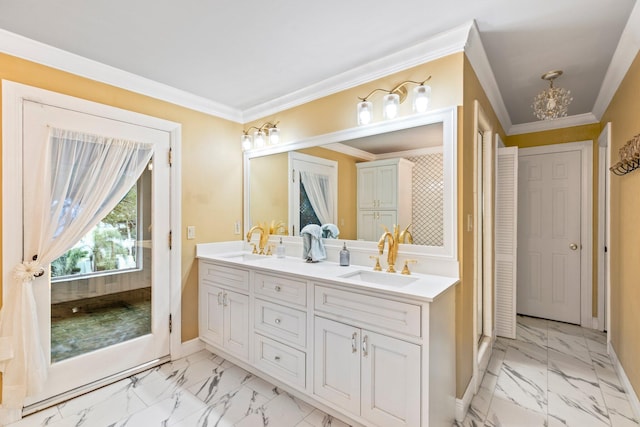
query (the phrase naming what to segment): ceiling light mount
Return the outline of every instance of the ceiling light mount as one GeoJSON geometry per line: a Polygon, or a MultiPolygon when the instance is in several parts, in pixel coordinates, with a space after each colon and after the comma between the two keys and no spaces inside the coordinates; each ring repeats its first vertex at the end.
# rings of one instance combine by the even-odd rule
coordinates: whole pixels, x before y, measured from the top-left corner
{"type": "Polygon", "coordinates": [[[538,94],[534,99],[532,106],[535,116],[540,120],[551,120],[566,116],[568,107],[573,99],[569,90],[563,88],[553,87],[554,80],[563,74],[563,70],[552,70],[542,75],[541,79],[549,81],[549,87],[538,94]]]}
{"type": "Polygon", "coordinates": [[[373,104],[368,99],[374,94],[378,92],[387,92],[383,99],[383,117],[386,119],[392,119],[396,117],[398,113],[399,106],[408,96],[407,84],[414,84],[418,86],[413,89],[413,108],[414,112],[425,112],[428,106],[431,90],[430,86],[424,84],[431,79],[431,75],[422,81],[417,81],[407,80],[400,83],[390,90],[378,88],[373,90],[364,97],[357,97],[360,101],[357,106],[357,115],[358,125],[364,125],[370,123],[373,115],[373,104]]]}

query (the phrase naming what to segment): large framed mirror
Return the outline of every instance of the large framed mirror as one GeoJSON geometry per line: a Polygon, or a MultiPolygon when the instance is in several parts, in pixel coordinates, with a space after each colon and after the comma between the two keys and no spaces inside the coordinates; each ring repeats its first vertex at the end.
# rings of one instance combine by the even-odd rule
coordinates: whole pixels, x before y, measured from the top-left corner
{"type": "Polygon", "coordinates": [[[457,132],[456,106],[431,112],[344,130],[284,144],[244,152],[244,226],[246,230],[259,223],[275,224],[279,234],[298,239],[300,229],[307,223],[334,223],[340,231],[338,239],[354,241],[361,247],[370,244],[373,250],[385,226],[399,225],[414,242],[405,239],[399,250],[457,261],[457,193],[456,150],[457,132]]]}

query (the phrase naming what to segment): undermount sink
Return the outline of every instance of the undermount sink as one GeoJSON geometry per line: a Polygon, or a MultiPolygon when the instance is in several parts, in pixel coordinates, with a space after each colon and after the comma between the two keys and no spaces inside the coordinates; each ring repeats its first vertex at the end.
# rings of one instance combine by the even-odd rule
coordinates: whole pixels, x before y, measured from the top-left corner
{"type": "Polygon", "coordinates": [[[226,255],[222,258],[232,261],[244,262],[258,260],[267,258],[266,256],[257,254],[249,253],[236,253],[232,254],[226,255]]]}
{"type": "Polygon", "coordinates": [[[363,270],[359,270],[354,272],[348,273],[340,276],[341,278],[358,281],[374,284],[392,286],[404,286],[419,280],[419,278],[410,276],[390,273],[363,270]]]}

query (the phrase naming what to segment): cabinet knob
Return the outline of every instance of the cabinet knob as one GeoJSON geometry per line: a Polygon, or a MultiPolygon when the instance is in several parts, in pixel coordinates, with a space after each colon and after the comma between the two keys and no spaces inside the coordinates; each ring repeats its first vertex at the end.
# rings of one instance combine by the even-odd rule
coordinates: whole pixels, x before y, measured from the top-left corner
{"type": "Polygon", "coordinates": [[[281,323],[281,319],[277,318],[276,317],[275,322],[276,324],[280,324],[281,323]]]}
{"type": "Polygon", "coordinates": [[[278,285],[275,286],[275,291],[278,292],[282,291],[281,290],[281,287],[278,285]]]}
{"type": "Polygon", "coordinates": [[[275,361],[279,362],[281,358],[280,356],[275,356],[274,359],[275,361]]]}

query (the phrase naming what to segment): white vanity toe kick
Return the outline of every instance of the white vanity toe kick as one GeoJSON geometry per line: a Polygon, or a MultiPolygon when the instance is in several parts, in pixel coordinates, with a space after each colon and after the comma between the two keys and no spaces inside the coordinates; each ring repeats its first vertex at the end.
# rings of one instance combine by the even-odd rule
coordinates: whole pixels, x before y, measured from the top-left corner
{"type": "Polygon", "coordinates": [[[232,252],[199,254],[198,258],[228,263],[230,265],[245,265],[257,270],[295,275],[307,280],[319,280],[335,282],[397,295],[409,296],[420,299],[426,302],[431,302],[448,289],[458,283],[459,279],[450,277],[415,273],[408,275],[401,275],[400,273],[374,272],[371,267],[354,265],[346,267],[340,266],[334,262],[324,261],[316,263],[308,263],[301,259],[293,257],[279,258],[272,256],[261,256],[236,251],[232,252]]]}

